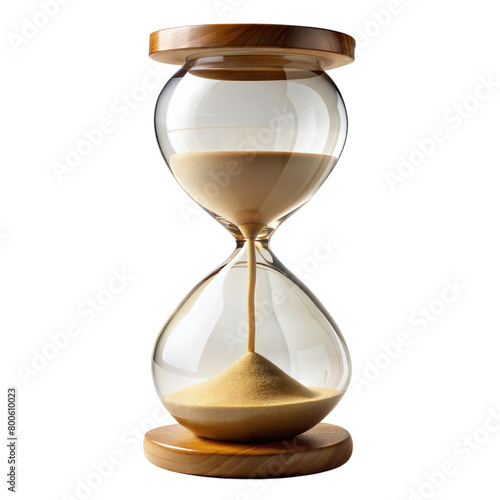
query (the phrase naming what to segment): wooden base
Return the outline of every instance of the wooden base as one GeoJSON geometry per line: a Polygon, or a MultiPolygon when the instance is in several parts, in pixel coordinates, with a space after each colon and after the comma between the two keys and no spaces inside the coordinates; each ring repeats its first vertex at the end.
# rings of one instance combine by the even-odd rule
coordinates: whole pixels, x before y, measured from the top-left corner
{"type": "Polygon", "coordinates": [[[171,425],[157,428],[146,433],[144,440],[144,450],[146,458],[153,464],[170,471],[203,476],[233,478],[272,478],[296,476],[318,473],[336,468],[347,462],[352,452],[352,440],[350,434],[343,428],[329,424],[321,423],[310,430],[292,439],[272,443],[252,444],[223,442],[200,438],[180,425],[171,425]]]}

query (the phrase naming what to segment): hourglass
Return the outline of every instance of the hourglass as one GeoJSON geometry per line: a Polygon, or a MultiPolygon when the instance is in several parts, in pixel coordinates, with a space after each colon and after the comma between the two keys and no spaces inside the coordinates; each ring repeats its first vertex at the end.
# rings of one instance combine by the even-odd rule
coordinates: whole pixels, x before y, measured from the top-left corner
{"type": "Polygon", "coordinates": [[[193,289],[165,323],[155,343],[152,364],[155,387],[164,406],[179,423],[154,429],[145,434],[145,456],[154,464],[173,471],[206,476],[248,478],[293,476],[325,471],[347,462],[352,452],[352,440],[346,429],[321,422],[341,400],[349,383],[351,371],[349,352],[337,325],[313,293],[282,264],[270,249],[270,238],[279,226],[313,196],[333,169],[346,141],[347,119],[342,97],[325,70],[348,64],[354,60],[354,41],[350,36],[329,30],[297,26],[236,24],[191,26],[157,31],[150,36],[150,56],[158,62],[183,65],[162,90],[155,110],[155,126],[159,147],[173,175],[188,195],[232,234],[237,244],[232,255],[193,289]]]}

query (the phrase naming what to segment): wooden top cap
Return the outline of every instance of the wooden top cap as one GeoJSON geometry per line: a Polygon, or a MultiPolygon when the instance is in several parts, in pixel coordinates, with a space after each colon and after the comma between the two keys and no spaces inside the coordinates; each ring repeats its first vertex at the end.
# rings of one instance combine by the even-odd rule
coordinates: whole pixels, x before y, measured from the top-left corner
{"type": "Polygon", "coordinates": [[[316,58],[321,64],[324,70],[336,68],[354,61],[355,40],[349,35],[331,30],[309,27],[266,24],[213,24],[170,28],[154,32],[150,36],[150,57],[159,62],[184,65],[187,57],[197,55],[203,56],[218,55],[228,55],[247,51],[253,54],[261,53],[271,55],[306,55],[316,58]]]}

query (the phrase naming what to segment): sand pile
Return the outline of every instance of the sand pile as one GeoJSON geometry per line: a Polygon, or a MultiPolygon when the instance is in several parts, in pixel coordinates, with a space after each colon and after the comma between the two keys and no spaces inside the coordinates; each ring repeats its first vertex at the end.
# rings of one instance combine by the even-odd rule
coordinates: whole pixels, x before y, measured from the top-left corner
{"type": "Polygon", "coordinates": [[[256,353],[248,352],[220,374],[206,381],[163,398],[164,405],[179,423],[202,437],[231,441],[272,441],[288,438],[301,433],[319,423],[333,408],[342,396],[341,392],[330,389],[310,388],[301,384],[264,357],[256,353]]]}

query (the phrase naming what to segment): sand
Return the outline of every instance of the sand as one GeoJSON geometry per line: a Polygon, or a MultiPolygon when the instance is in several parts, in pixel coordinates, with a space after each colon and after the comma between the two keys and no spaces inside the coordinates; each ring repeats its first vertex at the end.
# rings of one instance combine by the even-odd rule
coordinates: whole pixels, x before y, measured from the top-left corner
{"type": "Polygon", "coordinates": [[[255,293],[257,273],[255,240],[265,226],[298,208],[312,196],[334,166],[336,159],[329,155],[265,151],[222,151],[172,154],[169,163],[178,181],[195,200],[215,214],[237,225],[247,242],[248,258],[248,285],[247,304],[248,318],[247,353],[220,374],[208,380],[163,398],[163,404],[179,423],[202,437],[221,440],[246,442],[273,441],[289,438],[306,431],[321,421],[335,406],[343,394],[333,389],[306,387],[291,377],[267,359],[255,352],[255,293]]]}
{"type": "Polygon", "coordinates": [[[247,303],[247,321],[248,325],[247,342],[247,352],[255,352],[256,319],[255,316],[255,296],[257,271],[256,252],[255,238],[263,227],[261,224],[248,224],[246,225],[241,225],[240,228],[242,233],[246,238],[248,253],[248,280],[247,303]]]}
{"type": "Polygon", "coordinates": [[[256,353],[247,353],[220,374],[206,381],[162,398],[167,409],[180,424],[202,437],[221,440],[247,442],[272,441],[286,439],[306,431],[321,421],[334,407],[343,395],[340,391],[330,389],[306,387],[287,374],[264,357],[256,353]]]}
{"type": "Polygon", "coordinates": [[[215,214],[223,217],[237,226],[256,223],[266,225],[280,218],[305,203],[319,187],[335,164],[337,158],[321,154],[262,151],[211,151],[205,152],[177,153],[169,156],[169,164],[177,180],[196,201],[215,214]]]}

